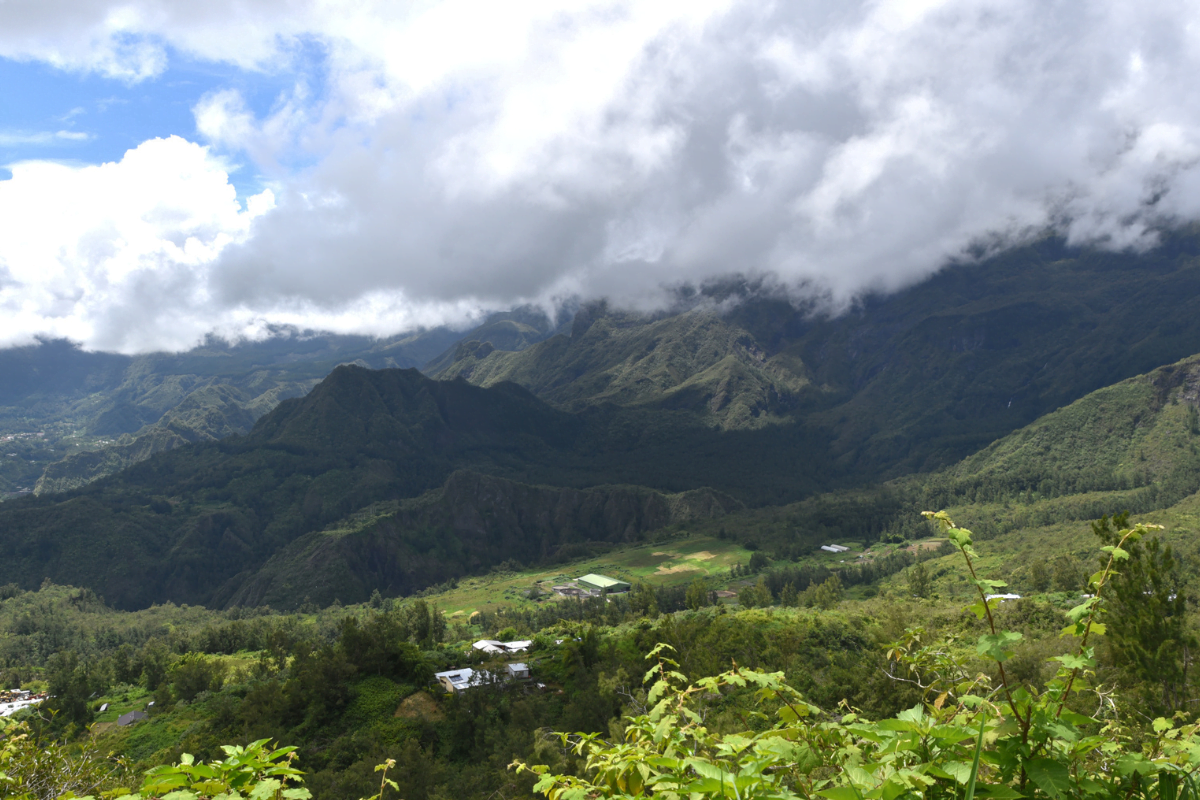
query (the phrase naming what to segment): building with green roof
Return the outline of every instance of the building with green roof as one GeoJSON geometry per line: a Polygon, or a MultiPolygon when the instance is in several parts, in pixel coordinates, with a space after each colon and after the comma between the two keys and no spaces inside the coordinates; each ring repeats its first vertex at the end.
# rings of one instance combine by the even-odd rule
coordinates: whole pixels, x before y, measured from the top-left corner
{"type": "Polygon", "coordinates": [[[577,579],[576,583],[582,588],[596,592],[619,593],[631,591],[631,584],[605,576],[596,574],[587,574],[577,579]]]}

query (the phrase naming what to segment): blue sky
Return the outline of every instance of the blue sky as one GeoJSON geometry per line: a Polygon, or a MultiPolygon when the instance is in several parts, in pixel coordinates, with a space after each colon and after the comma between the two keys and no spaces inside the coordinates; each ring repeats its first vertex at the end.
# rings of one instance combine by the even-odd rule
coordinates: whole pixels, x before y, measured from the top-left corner
{"type": "MultiPolygon", "coordinates": [[[[125,153],[149,139],[174,135],[201,142],[192,108],[208,93],[224,89],[237,89],[254,116],[266,118],[281,95],[302,79],[318,97],[323,93],[324,53],[316,43],[292,48],[283,69],[248,71],[229,64],[192,58],[167,46],[168,69],[152,79],[135,82],[79,70],[63,70],[41,62],[0,58],[0,166],[34,159],[94,164],[121,160],[125,153]]],[[[263,189],[257,169],[238,153],[220,150],[236,168],[228,175],[242,199],[263,189]]],[[[0,177],[9,177],[8,169],[1,166],[0,177]]]]}

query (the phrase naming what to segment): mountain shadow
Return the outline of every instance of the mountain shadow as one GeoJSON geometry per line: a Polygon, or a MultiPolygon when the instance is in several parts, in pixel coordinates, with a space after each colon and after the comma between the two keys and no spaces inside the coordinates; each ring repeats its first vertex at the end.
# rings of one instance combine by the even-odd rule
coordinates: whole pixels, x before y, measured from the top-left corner
{"type": "MultiPolygon", "coordinates": [[[[481,389],[463,381],[431,381],[414,369],[377,371],[342,365],[305,397],[283,401],[246,435],[182,446],[156,455],[120,473],[68,493],[27,498],[0,505],[0,581],[35,587],[43,580],[92,588],[120,608],[136,608],[159,602],[213,603],[237,594],[229,581],[242,573],[254,573],[284,546],[377,503],[415,497],[440,487],[453,471],[465,469],[522,483],[578,489],[617,484],[637,484],[665,494],[709,487],[747,503],[781,502],[830,486],[838,478],[827,457],[827,440],[796,425],[782,430],[723,432],[702,426],[685,413],[630,411],[609,405],[576,415],[552,408],[513,383],[481,389]]],[[[428,569],[402,586],[416,589],[441,573],[428,569]]],[[[611,531],[588,527],[587,537],[608,540],[611,531]]],[[[467,560],[464,569],[484,564],[467,560]]]]}

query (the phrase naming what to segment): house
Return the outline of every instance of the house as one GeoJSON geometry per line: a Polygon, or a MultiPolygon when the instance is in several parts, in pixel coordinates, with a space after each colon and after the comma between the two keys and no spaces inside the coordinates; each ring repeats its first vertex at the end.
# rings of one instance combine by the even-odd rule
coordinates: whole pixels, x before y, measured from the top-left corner
{"type": "Polygon", "coordinates": [[[507,676],[511,679],[528,679],[530,676],[530,670],[528,664],[521,662],[507,664],[506,669],[507,676]]]}
{"type": "Polygon", "coordinates": [[[842,545],[831,544],[829,545],[822,545],[820,549],[827,552],[834,553],[840,553],[849,551],[850,548],[842,545]]]}
{"type": "Polygon", "coordinates": [[[472,646],[475,650],[490,654],[507,654],[525,652],[532,644],[532,640],[518,640],[507,642],[502,642],[495,640],[481,640],[474,643],[472,646]]]}
{"type": "Polygon", "coordinates": [[[131,711],[119,717],[116,723],[120,726],[125,727],[148,718],[148,714],[142,711],[131,711]]]}
{"type": "Polygon", "coordinates": [[[485,685],[495,680],[495,675],[485,670],[476,670],[469,668],[465,668],[435,673],[435,677],[449,693],[455,693],[485,685]]]}
{"type": "Polygon", "coordinates": [[[596,574],[587,574],[577,579],[576,583],[582,588],[597,593],[607,593],[611,594],[627,592],[631,590],[631,584],[605,576],[596,574]]]}
{"type": "Polygon", "coordinates": [[[991,594],[985,595],[985,600],[989,601],[995,599],[996,599],[1002,602],[1006,600],[1010,600],[1021,599],[1021,595],[1013,593],[1004,593],[1002,594],[991,594]]]}

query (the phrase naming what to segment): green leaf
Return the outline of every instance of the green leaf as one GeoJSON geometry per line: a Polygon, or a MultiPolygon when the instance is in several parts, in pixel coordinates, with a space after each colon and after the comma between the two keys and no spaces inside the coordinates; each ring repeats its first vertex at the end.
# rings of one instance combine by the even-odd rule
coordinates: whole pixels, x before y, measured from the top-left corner
{"type": "Polygon", "coordinates": [[[976,793],[976,797],[987,798],[990,800],[1019,800],[1024,797],[1021,793],[1011,787],[1003,785],[985,785],[978,788],[976,793]]]}
{"type": "Polygon", "coordinates": [[[855,787],[845,786],[834,787],[820,791],[818,795],[828,798],[828,800],[862,800],[862,796],[855,787]]]}
{"type": "Polygon", "coordinates": [[[1101,548],[1102,551],[1110,554],[1115,562],[1116,561],[1127,560],[1131,555],[1125,550],[1117,546],[1106,546],[1101,548]]]}
{"type": "Polygon", "coordinates": [[[1159,775],[1157,788],[1157,792],[1159,800],[1177,800],[1178,796],[1179,783],[1178,778],[1175,774],[1169,772],[1165,772],[1159,775]]]}
{"type": "Polygon", "coordinates": [[[1084,602],[1070,609],[1066,614],[1069,620],[1073,622],[1078,622],[1084,619],[1088,614],[1097,601],[1097,597],[1092,597],[1084,600],[1084,602]]]}
{"type": "Polygon", "coordinates": [[[180,789],[163,795],[162,800],[195,800],[198,796],[194,791],[180,789]]]}
{"type": "Polygon", "coordinates": [[[1066,654],[1049,659],[1052,661],[1057,661],[1063,664],[1066,669],[1092,669],[1095,665],[1094,660],[1073,654],[1066,654]]]}
{"type": "Polygon", "coordinates": [[[655,704],[659,698],[671,688],[669,684],[664,680],[659,680],[654,683],[647,697],[647,704],[655,704]]]}
{"type": "Polygon", "coordinates": [[[881,730],[901,732],[906,732],[917,731],[921,728],[919,724],[910,720],[896,719],[886,719],[876,723],[875,727],[881,730]]]}
{"type": "Polygon", "coordinates": [[[953,761],[942,764],[941,771],[945,773],[945,777],[965,785],[969,783],[974,774],[971,764],[959,761],[953,761]]]}
{"type": "Polygon", "coordinates": [[[272,778],[268,778],[258,783],[249,794],[250,800],[267,800],[273,797],[279,789],[281,785],[280,781],[272,778]]]}
{"type": "Polygon", "coordinates": [[[1140,753],[1132,752],[1127,752],[1120,757],[1116,763],[1116,769],[1119,774],[1126,776],[1135,773],[1146,775],[1154,774],[1158,770],[1158,765],[1148,759],[1140,753]]]}
{"type": "Polygon", "coordinates": [[[989,657],[998,662],[1002,662],[1011,657],[1012,652],[1005,648],[1023,638],[1021,633],[1009,631],[1005,631],[997,634],[985,634],[980,636],[977,647],[978,654],[989,657]]]}
{"type": "Polygon", "coordinates": [[[1045,758],[1029,760],[1025,765],[1026,773],[1036,786],[1052,798],[1059,798],[1069,795],[1071,780],[1069,770],[1065,765],[1053,760],[1045,758]]]}

